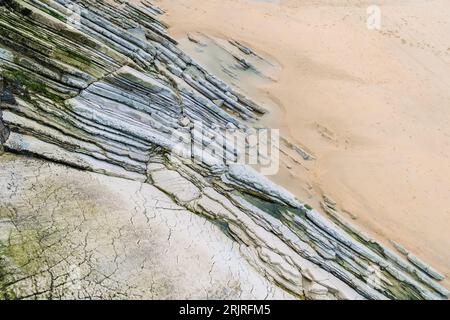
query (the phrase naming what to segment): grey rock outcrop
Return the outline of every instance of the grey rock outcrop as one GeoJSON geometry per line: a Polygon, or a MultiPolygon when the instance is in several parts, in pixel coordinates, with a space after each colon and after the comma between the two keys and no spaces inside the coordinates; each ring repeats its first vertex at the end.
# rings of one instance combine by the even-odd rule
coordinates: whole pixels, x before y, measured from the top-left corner
{"type": "Polygon", "coordinates": [[[0,179],[9,183],[0,185],[0,241],[9,241],[8,246],[0,246],[1,290],[0,298],[77,299],[188,299],[292,299],[293,297],[271,283],[252,268],[241,258],[238,247],[217,227],[177,205],[165,194],[149,184],[78,170],[43,160],[5,154],[0,161],[0,179]]]}
{"type": "MultiPolygon", "coordinates": [[[[195,135],[194,123],[201,120],[205,135],[220,136],[220,128],[247,129],[265,110],[209,73],[179,49],[166,32],[166,26],[157,18],[163,12],[147,1],[141,7],[121,0],[114,4],[98,1],[40,0],[4,0],[0,7],[0,69],[2,78],[9,87],[2,92],[0,137],[5,150],[47,160],[15,160],[20,166],[38,168],[47,165],[57,172],[70,175],[72,184],[77,179],[96,179],[105,184],[128,184],[140,201],[136,206],[140,219],[160,208],[160,204],[147,205],[146,201],[163,199],[172,223],[192,224],[199,242],[208,241],[214,236],[232,246],[231,254],[219,246],[209,248],[208,254],[217,249],[220,263],[230,254],[236,263],[230,274],[217,273],[212,281],[201,280],[201,286],[227,283],[228,279],[244,273],[258,292],[252,296],[253,289],[236,285],[230,294],[201,294],[180,290],[178,297],[223,297],[333,299],[438,299],[448,297],[448,291],[428,276],[424,267],[418,268],[336,218],[329,220],[246,165],[229,165],[226,160],[237,156],[242,150],[238,147],[228,154],[205,157],[201,163],[191,160],[192,148],[181,146],[174,137],[195,135]],[[219,228],[227,240],[215,233],[219,228]],[[201,234],[202,222],[208,235],[201,234]]],[[[70,184],[50,192],[57,200],[54,209],[46,197],[42,202],[21,202],[17,188],[28,198],[37,186],[26,181],[41,178],[28,169],[18,175],[5,154],[0,185],[1,219],[15,231],[0,229],[2,263],[0,271],[7,270],[9,280],[0,282],[2,294],[20,298],[85,297],[146,297],[163,298],[169,296],[151,288],[152,280],[148,279],[149,287],[133,286],[138,276],[136,256],[149,254],[145,248],[137,253],[126,253],[126,240],[143,242],[150,236],[141,225],[130,235],[131,226],[116,213],[129,210],[133,205],[110,209],[111,214],[119,220],[111,227],[121,235],[112,238],[113,246],[91,257],[83,256],[89,251],[77,249],[74,257],[81,258],[75,265],[89,264],[88,268],[81,268],[82,278],[65,279],[59,287],[53,284],[73,263],[55,264],[54,258],[64,253],[65,259],[70,259],[70,245],[85,247],[88,234],[101,222],[87,218],[77,219],[71,215],[83,215],[85,209],[70,207],[64,211],[60,199],[86,197],[83,191],[66,192],[70,184]],[[48,261],[30,265],[22,258],[42,249],[42,236],[47,241],[47,231],[61,232],[66,226],[71,230],[68,238],[58,237],[68,249],[60,253],[48,243],[44,246],[48,261]],[[101,276],[92,274],[93,270],[101,274],[114,271],[104,287],[101,276]],[[39,228],[38,232],[27,223],[31,219],[39,228]],[[21,282],[21,278],[33,280],[37,285],[21,282]],[[122,247],[121,251],[114,246],[116,239],[122,247]],[[131,266],[132,274],[126,274],[127,266],[131,266]],[[100,261],[106,254],[105,267],[100,261]],[[69,281],[75,283],[75,288],[68,286],[69,281]]],[[[192,266],[192,260],[181,254],[186,267],[192,266]]],[[[200,268],[211,269],[211,261],[203,261],[200,268]]],[[[93,246],[103,243],[101,237],[88,243],[93,246]]],[[[173,229],[181,240],[184,233],[177,227],[173,229]]],[[[182,285],[182,276],[169,285],[182,285]]],[[[154,272],[160,272],[165,264],[154,266],[154,272]]],[[[97,183],[92,192],[98,192],[101,186],[97,183]]]]}

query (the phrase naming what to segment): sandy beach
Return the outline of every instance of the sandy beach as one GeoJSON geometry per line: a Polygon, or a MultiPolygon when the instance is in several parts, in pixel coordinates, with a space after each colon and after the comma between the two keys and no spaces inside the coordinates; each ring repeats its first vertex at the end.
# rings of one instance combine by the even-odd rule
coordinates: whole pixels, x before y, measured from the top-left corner
{"type": "MultiPolygon", "coordinates": [[[[284,136],[309,152],[316,159],[294,164],[285,159],[279,174],[271,178],[297,195],[302,200],[319,209],[324,195],[335,201],[343,217],[371,236],[390,246],[390,240],[399,243],[448,277],[450,272],[450,89],[450,3],[446,0],[393,0],[389,1],[325,0],[254,1],[248,0],[157,0],[156,4],[167,11],[163,19],[170,25],[170,33],[180,41],[180,46],[213,73],[225,77],[213,45],[204,42],[212,41],[216,45],[231,39],[246,45],[268,62],[260,64],[264,75],[244,78],[238,74],[228,75],[239,88],[255,100],[264,104],[270,112],[261,119],[263,124],[280,129],[284,136]],[[367,7],[373,4],[379,5],[382,15],[381,30],[371,30],[366,27],[367,7]],[[205,46],[199,49],[199,44],[187,39],[188,34],[205,46]]],[[[449,279],[443,284],[449,287],[449,279]]]]}

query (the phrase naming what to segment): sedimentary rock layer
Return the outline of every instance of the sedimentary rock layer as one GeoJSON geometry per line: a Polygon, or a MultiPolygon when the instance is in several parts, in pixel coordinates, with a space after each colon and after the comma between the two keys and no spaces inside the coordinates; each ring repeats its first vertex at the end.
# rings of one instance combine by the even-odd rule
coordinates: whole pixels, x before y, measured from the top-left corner
{"type": "Polygon", "coordinates": [[[223,129],[239,130],[245,137],[264,109],[210,74],[177,47],[158,18],[162,12],[146,0],[140,7],[127,2],[2,0],[0,8],[0,37],[1,107],[0,140],[7,153],[0,158],[1,171],[0,194],[1,241],[0,290],[3,297],[31,298],[88,297],[171,298],[245,297],[254,298],[359,299],[438,299],[447,297],[448,291],[432,279],[436,274],[422,264],[418,267],[365,236],[339,219],[331,203],[326,206],[334,221],[329,220],[248,166],[232,163],[244,150],[238,145],[222,154],[208,154],[199,161],[191,161],[196,149],[179,143],[179,137],[191,137],[198,133],[194,124],[201,121],[203,134],[212,138],[204,142],[210,146],[221,140],[231,144],[223,134],[223,129]],[[186,273],[198,263],[198,271],[209,272],[211,277],[200,276],[198,287],[186,290],[186,273]],[[8,152],[24,154],[42,159],[16,158],[8,152]],[[167,252],[167,260],[154,257],[150,249],[155,247],[157,256],[167,252]],[[189,232],[191,246],[180,251],[189,232]],[[151,230],[168,235],[167,239],[152,234],[151,230]],[[186,250],[199,257],[196,262],[186,250]],[[113,190],[105,194],[103,188],[113,190]],[[70,278],[74,272],[80,276],[70,278]]]}
{"type": "Polygon", "coordinates": [[[9,184],[1,184],[0,231],[2,241],[8,240],[8,247],[2,247],[2,278],[0,283],[6,289],[2,294],[2,298],[47,298],[104,299],[111,298],[134,299],[239,299],[289,298],[290,296],[252,269],[239,253],[239,248],[215,225],[177,205],[165,194],[149,184],[84,172],[42,160],[7,155],[2,157],[0,165],[0,178],[9,184]]]}

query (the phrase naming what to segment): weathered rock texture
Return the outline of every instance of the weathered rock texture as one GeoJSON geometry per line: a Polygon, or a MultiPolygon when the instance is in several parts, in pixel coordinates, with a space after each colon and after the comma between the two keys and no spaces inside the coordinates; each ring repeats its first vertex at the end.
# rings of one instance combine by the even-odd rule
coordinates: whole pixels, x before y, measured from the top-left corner
{"type": "Polygon", "coordinates": [[[202,121],[207,133],[217,137],[217,127],[246,129],[264,110],[207,72],[179,49],[158,20],[161,10],[144,1],[140,7],[125,2],[81,1],[0,0],[0,37],[1,105],[0,140],[6,152],[0,159],[0,293],[3,298],[241,298],[372,299],[438,299],[447,297],[448,291],[432,279],[435,274],[421,264],[418,268],[340,220],[331,203],[325,204],[334,221],[327,219],[249,167],[226,163],[223,158],[234,159],[242,150],[209,157],[200,163],[172,152],[178,145],[173,136],[195,134],[192,122],[202,121]],[[24,154],[38,159],[11,156],[10,152],[24,154]]]}
{"type": "Polygon", "coordinates": [[[239,253],[239,248],[215,225],[177,205],[165,194],[149,184],[76,170],[68,167],[40,160],[8,155],[3,157],[0,166],[0,178],[8,184],[1,184],[0,231],[2,241],[9,241],[1,248],[3,277],[0,283],[4,288],[3,297],[32,298],[109,298],[144,299],[220,298],[239,299],[289,298],[289,296],[251,268],[239,253]]]}

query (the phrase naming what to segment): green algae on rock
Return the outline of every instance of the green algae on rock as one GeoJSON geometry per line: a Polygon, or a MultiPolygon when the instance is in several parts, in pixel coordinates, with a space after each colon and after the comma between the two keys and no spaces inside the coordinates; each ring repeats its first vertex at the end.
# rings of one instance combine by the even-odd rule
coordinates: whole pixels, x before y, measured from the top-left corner
{"type": "MultiPolygon", "coordinates": [[[[3,225],[14,229],[0,231],[2,239],[1,256],[2,298],[238,298],[363,299],[440,299],[448,296],[448,291],[427,275],[430,269],[415,266],[335,219],[328,219],[248,166],[228,163],[244,151],[238,145],[226,154],[207,157],[200,163],[174,151],[180,146],[173,136],[195,134],[190,125],[201,120],[207,135],[217,134],[217,128],[250,129],[265,110],[211,74],[178,48],[159,19],[161,11],[145,0],[140,6],[125,1],[10,0],[0,2],[0,71],[2,83],[0,123],[0,143],[6,151],[30,156],[14,158],[8,152],[0,157],[0,211],[3,225]],[[190,289],[192,275],[186,276],[188,266],[200,281],[190,289]],[[73,21],[69,7],[78,6],[79,16],[73,21]],[[195,254],[192,258],[184,248],[186,241],[195,254]],[[11,275],[16,281],[5,281],[11,275]]],[[[298,148],[297,153],[305,158],[311,157],[298,148]]],[[[249,52],[241,47],[242,55],[249,52]]]]}

